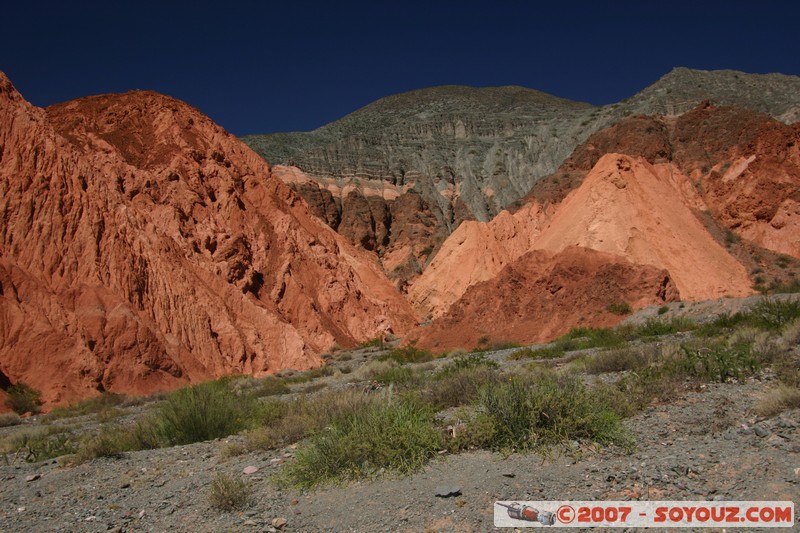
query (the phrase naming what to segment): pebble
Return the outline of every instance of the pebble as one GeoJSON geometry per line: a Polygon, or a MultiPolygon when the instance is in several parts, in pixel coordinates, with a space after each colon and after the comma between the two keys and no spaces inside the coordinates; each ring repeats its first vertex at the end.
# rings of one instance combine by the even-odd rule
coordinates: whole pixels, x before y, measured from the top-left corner
{"type": "Polygon", "coordinates": [[[25,477],[26,482],[30,482],[35,481],[41,478],[41,475],[39,474],[32,474],[25,477]]]}
{"type": "Polygon", "coordinates": [[[769,430],[768,430],[762,426],[755,426],[754,429],[755,434],[759,437],[765,437],[769,435],[770,434],[769,430]]]}
{"type": "Polygon", "coordinates": [[[288,521],[286,518],[281,517],[277,517],[272,520],[272,526],[278,529],[280,529],[287,525],[288,521]]]}
{"type": "Polygon", "coordinates": [[[248,475],[253,474],[259,471],[259,468],[255,466],[248,466],[243,469],[243,474],[244,474],[248,475]]]}

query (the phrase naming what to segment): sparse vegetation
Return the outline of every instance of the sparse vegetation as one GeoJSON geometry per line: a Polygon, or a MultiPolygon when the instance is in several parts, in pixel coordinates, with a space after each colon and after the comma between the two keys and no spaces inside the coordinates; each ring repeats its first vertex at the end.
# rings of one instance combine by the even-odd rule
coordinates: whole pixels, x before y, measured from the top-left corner
{"type": "Polygon", "coordinates": [[[766,417],[773,416],[789,409],[800,408],[800,389],[796,387],[792,387],[784,384],[781,384],[770,390],[759,399],[754,408],[755,413],[759,416],[766,417]]]}
{"type": "Polygon", "coordinates": [[[128,399],[125,395],[121,395],[112,393],[104,393],[100,395],[92,398],[88,398],[67,406],[57,407],[43,417],[44,422],[93,414],[100,416],[103,412],[120,406],[126,403],[128,399]]]}
{"type": "Polygon", "coordinates": [[[613,314],[620,315],[624,315],[631,314],[632,310],[629,304],[624,302],[616,303],[610,304],[606,306],[606,310],[613,314]]]}
{"type": "Polygon", "coordinates": [[[246,481],[241,478],[222,473],[217,475],[212,483],[209,495],[209,500],[212,507],[223,512],[228,512],[243,509],[251,504],[253,491],[252,486],[246,481]]]}
{"type": "Polygon", "coordinates": [[[285,484],[307,489],[322,483],[339,482],[373,476],[382,472],[399,473],[411,473],[429,461],[442,446],[442,435],[433,425],[433,411],[420,403],[386,396],[380,400],[364,406],[360,409],[344,413],[334,419],[326,431],[314,434],[308,443],[297,450],[296,460],[285,467],[282,480],[285,484]]]}
{"type": "Polygon", "coordinates": [[[41,411],[42,402],[41,397],[41,392],[22,382],[20,382],[8,388],[7,392],[8,396],[7,405],[16,413],[21,415],[26,413],[37,414],[41,411]]]}
{"type": "Polygon", "coordinates": [[[412,363],[417,363],[429,361],[433,359],[433,354],[429,351],[424,349],[420,349],[413,345],[409,345],[407,346],[393,349],[387,353],[379,357],[379,360],[392,360],[401,364],[412,363]]]}
{"type": "Polygon", "coordinates": [[[21,424],[22,420],[17,413],[2,413],[0,416],[0,428],[12,426],[16,425],[21,424]]]}
{"type": "Polygon", "coordinates": [[[585,439],[605,444],[631,445],[630,440],[623,427],[618,413],[613,410],[606,396],[596,391],[589,391],[578,378],[550,373],[544,373],[537,377],[514,376],[498,384],[482,388],[479,403],[493,423],[491,447],[496,449],[515,450],[541,450],[548,446],[574,439],[585,439]]]}

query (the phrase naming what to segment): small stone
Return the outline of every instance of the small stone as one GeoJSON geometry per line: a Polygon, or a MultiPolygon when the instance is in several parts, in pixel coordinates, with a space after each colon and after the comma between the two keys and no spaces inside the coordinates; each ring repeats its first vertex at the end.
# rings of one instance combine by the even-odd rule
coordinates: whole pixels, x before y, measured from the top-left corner
{"type": "Polygon", "coordinates": [[[453,485],[443,486],[445,485],[436,487],[435,492],[435,496],[445,498],[461,495],[461,488],[457,486],[453,485]]]}
{"type": "Polygon", "coordinates": [[[760,437],[765,437],[769,435],[770,434],[769,430],[768,430],[762,426],[755,426],[754,429],[755,434],[760,437]]]}
{"type": "Polygon", "coordinates": [[[123,489],[130,488],[131,484],[129,481],[124,481],[120,484],[120,488],[123,489]]]}
{"type": "Polygon", "coordinates": [[[278,529],[280,529],[287,525],[288,521],[286,518],[281,517],[277,517],[272,520],[272,526],[278,529]]]}
{"type": "Polygon", "coordinates": [[[141,510],[138,516],[139,519],[143,519],[145,515],[145,510],[141,510]]]}
{"type": "Polygon", "coordinates": [[[117,527],[113,527],[106,532],[108,533],[123,533],[123,530],[121,526],[115,526],[117,527]]]}
{"type": "Polygon", "coordinates": [[[243,469],[243,473],[247,475],[253,474],[257,472],[258,472],[259,468],[255,466],[248,466],[243,469]]]}
{"type": "Polygon", "coordinates": [[[248,526],[256,526],[257,524],[254,520],[250,519],[249,519],[245,521],[244,520],[243,525],[248,526]]]}
{"type": "Polygon", "coordinates": [[[517,475],[513,472],[507,471],[509,472],[504,472],[501,474],[502,476],[510,478],[513,478],[517,475]]]}
{"type": "Polygon", "coordinates": [[[35,481],[41,478],[41,475],[39,474],[32,474],[25,477],[26,482],[30,482],[35,481]]]}
{"type": "Polygon", "coordinates": [[[84,521],[88,522],[92,522],[96,520],[96,516],[92,515],[85,518],[84,521]]]}

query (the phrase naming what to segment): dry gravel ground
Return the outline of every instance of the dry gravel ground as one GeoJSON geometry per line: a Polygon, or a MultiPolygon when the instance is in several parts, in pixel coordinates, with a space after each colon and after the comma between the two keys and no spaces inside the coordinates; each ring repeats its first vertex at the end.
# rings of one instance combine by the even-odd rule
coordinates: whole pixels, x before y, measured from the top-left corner
{"type": "MultiPolygon", "coordinates": [[[[483,451],[441,456],[422,471],[407,477],[388,477],[340,486],[327,486],[308,492],[277,489],[269,478],[293,458],[294,447],[230,457],[231,444],[244,442],[242,436],[171,448],[127,453],[119,459],[100,459],[74,466],[63,466],[56,460],[34,463],[0,457],[0,533],[33,532],[250,532],[276,531],[275,524],[283,531],[406,531],[493,532],[493,502],[499,500],[789,500],[800,505],[800,410],[793,409],[762,420],[753,414],[754,404],[775,382],[769,371],[743,383],[701,385],[681,393],[668,403],[656,405],[625,421],[638,445],[631,454],[616,448],[580,448],[577,453],[555,453],[547,459],[535,454],[509,456],[483,451]],[[210,505],[211,484],[220,473],[248,480],[255,496],[244,511],[220,512],[210,505]],[[435,496],[440,486],[454,486],[461,490],[458,496],[443,498],[435,496]],[[242,473],[247,466],[257,467],[255,474],[242,473]]],[[[96,431],[98,422],[94,415],[52,422],[56,424],[78,424],[85,432],[96,431]]],[[[707,309],[688,304],[683,310],[676,305],[673,312],[698,318],[709,314],[707,309]]],[[[511,349],[487,355],[506,366],[526,363],[506,360],[511,349]]],[[[355,352],[347,365],[358,364],[373,357],[370,349],[355,352]]],[[[328,388],[341,387],[351,376],[327,377],[328,388]]],[[[0,436],[19,430],[19,426],[0,428],[0,436]]],[[[39,420],[27,419],[23,427],[40,426],[39,420]]],[[[724,303],[738,309],[740,303],[730,299],[724,303]]]]}
{"type": "Polygon", "coordinates": [[[744,384],[709,385],[687,393],[669,404],[656,406],[626,421],[639,443],[633,454],[611,449],[583,450],[579,459],[563,454],[543,461],[542,456],[477,452],[442,457],[411,477],[366,481],[340,487],[327,487],[306,493],[276,490],[269,478],[293,452],[291,448],[227,458],[224,451],[233,438],[166,449],[128,453],[122,459],[102,459],[76,466],[62,467],[55,461],[0,466],[0,529],[3,533],[61,531],[90,532],[112,531],[143,532],[182,531],[190,532],[273,531],[273,518],[286,518],[282,531],[493,531],[492,503],[500,499],[562,499],[791,500],[800,503],[800,411],[792,410],[762,421],[748,414],[758,396],[769,384],[754,379],[744,384]],[[209,503],[210,485],[219,472],[250,478],[256,498],[246,511],[226,513],[214,510],[209,503]],[[457,485],[462,495],[449,498],[435,497],[440,485],[457,485]],[[241,473],[247,465],[260,468],[254,475],[241,473]]]}

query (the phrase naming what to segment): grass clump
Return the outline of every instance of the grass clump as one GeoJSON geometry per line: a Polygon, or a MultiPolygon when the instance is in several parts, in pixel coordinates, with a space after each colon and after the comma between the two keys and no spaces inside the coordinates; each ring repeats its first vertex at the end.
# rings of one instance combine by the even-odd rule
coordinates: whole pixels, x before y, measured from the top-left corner
{"type": "Polygon", "coordinates": [[[446,367],[437,373],[422,392],[422,398],[429,404],[440,410],[474,403],[477,399],[479,391],[484,387],[500,382],[500,375],[496,369],[497,364],[490,360],[482,361],[475,359],[465,360],[460,363],[456,362],[446,367]]]}
{"type": "Polygon", "coordinates": [[[629,304],[625,302],[619,303],[613,303],[606,306],[606,310],[610,313],[623,316],[630,314],[632,310],[629,304]]]}
{"type": "Polygon", "coordinates": [[[150,420],[154,434],[167,445],[180,445],[216,439],[237,433],[252,425],[258,413],[258,407],[255,400],[247,396],[234,394],[227,385],[227,381],[222,379],[180,389],[169,395],[166,401],[158,407],[155,414],[150,420]]]}
{"type": "Polygon", "coordinates": [[[6,392],[8,393],[7,406],[16,413],[21,415],[26,413],[37,414],[41,411],[42,402],[41,397],[41,392],[22,382],[20,382],[9,387],[6,392]]]}
{"type": "Polygon", "coordinates": [[[220,511],[227,512],[244,509],[251,504],[253,497],[253,490],[251,485],[243,479],[226,474],[218,474],[213,481],[211,487],[209,495],[209,501],[212,507],[220,511]]]}
{"type": "Polygon", "coordinates": [[[389,385],[410,386],[419,380],[416,372],[407,366],[397,366],[388,369],[375,375],[373,379],[383,385],[389,385]]]}
{"type": "Polygon", "coordinates": [[[258,381],[258,383],[249,390],[249,394],[255,398],[259,398],[287,394],[291,391],[285,381],[273,376],[268,376],[258,381]]]}
{"type": "Polygon", "coordinates": [[[800,388],[789,386],[784,384],[780,384],[763,395],[757,402],[753,410],[758,416],[767,417],[773,416],[786,410],[800,408],[800,388]]]}
{"type": "Polygon", "coordinates": [[[347,390],[343,391],[325,392],[309,398],[300,398],[291,402],[277,402],[272,409],[272,415],[264,420],[263,425],[246,432],[246,448],[250,451],[275,448],[297,442],[310,435],[323,429],[338,417],[367,407],[381,397],[377,394],[368,394],[359,390],[347,390]]]}
{"type": "Polygon", "coordinates": [[[618,330],[609,328],[596,328],[580,327],[572,329],[549,345],[539,348],[528,347],[514,352],[509,358],[515,360],[526,358],[545,359],[562,357],[569,352],[594,348],[611,348],[620,346],[625,343],[625,337],[618,330]]]}
{"type": "Polygon", "coordinates": [[[0,428],[12,426],[21,424],[22,420],[18,414],[14,413],[2,413],[0,416],[0,428]]]}
{"type": "Polygon", "coordinates": [[[296,460],[286,466],[281,481],[288,485],[306,489],[325,483],[337,483],[369,477],[384,472],[406,474],[416,471],[430,460],[442,446],[443,437],[433,424],[433,411],[420,403],[386,397],[361,409],[345,413],[335,418],[328,428],[313,435],[308,443],[297,450],[296,460]]]}
{"type": "Polygon", "coordinates": [[[619,329],[622,335],[629,339],[655,337],[664,335],[668,335],[687,331],[691,331],[697,328],[697,324],[692,320],[686,317],[674,317],[668,320],[661,318],[649,318],[643,323],[637,326],[619,329]]]}
{"type": "Polygon", "coordinates": [[[99,396],[82,400],[70,405],[56,408],[42,418],[45,422],[67,418],[70,418],[92,414],[100,415],[105,412],[124,404],[129,400],[125,395],[111,393],[104,393],[99,396]]]}
{"type": "Polygon", "coordinates": [[[597,353],[585,361],[585,369],[588,374],[598,374],[636,370],[644,367],[655,358],[655,354],[647,346],[625,348],[608,350],[597,353]]]}
{"type": "Polygon", "coordinates": [[[631,442],[621,423],[621,419],[606,395],[587,388],[577,378],[546,373],[534,378],[514,376],[505,381],[482,389],[480,395],[480,406],[493,423],[493,434],[490,440],[491,447],[503,450],[542,450],[549,446],[575,439],[586,439],[603,444],[615,444],[629,446],[631,442]]]}
{"type": "Polygon", "coordinates": [[[418,348],[412,344],[407,346],[393,349],[385,354],[382,355],[377,359],[382,360],[393,360],[400,364],[425,362],[433,360],[433,354],[427,350],[418,348]]]}
{"type": "Polygon", "coordinates": [[[71,430],[62,428],[48,427],[41,427],[33,429],[25,429],[16,432],[0,440],[0,454],[15,454],[22,457],[26,462],[38,462],[74,453],[78,447],[78,440],[71,430]]]}

